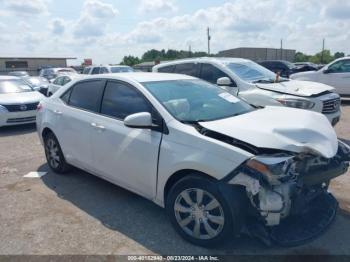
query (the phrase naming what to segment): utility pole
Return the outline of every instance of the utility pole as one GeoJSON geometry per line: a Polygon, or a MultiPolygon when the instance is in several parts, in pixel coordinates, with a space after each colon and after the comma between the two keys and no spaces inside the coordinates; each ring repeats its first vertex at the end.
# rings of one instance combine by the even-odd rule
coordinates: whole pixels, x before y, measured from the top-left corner
{"type": "Polygon", "coordinates": [[[192,57],[191,44],[189,46],[189,57],[192,57]]]}
{"type": "Polygon", "coordinates": [[[325,39],[323,39],[322,49],[321,58],[321,64],[323,64],[324,56],[325,43],[325,39]]]}
{"type": "Polygon", "coordinates": [[[210,33],[210,29],[208,26],[207,31],[208,45],[208,55],[210,55],[210,43],[211,37],[210,33]]]}
{"type": "Polygon", "coordinates": [[[280,44],[280,58],[282,61],[283,57],[283,39],[281,39],[280,44]]]}

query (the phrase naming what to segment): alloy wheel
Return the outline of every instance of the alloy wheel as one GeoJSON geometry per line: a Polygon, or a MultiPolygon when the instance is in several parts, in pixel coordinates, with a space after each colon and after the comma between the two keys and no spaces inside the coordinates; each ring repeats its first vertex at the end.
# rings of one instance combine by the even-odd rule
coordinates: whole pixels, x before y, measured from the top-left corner
{"type": "Polygon", "coordinates": [[[181,192],[177,197],[174,204],[174,211],[177,222],[184,232],[185,232],[192,237],[205,240],[212,239],[220,234],[224,226],[224,214],[223,209],[219,201],[211,194],[203,189],[195,188],[187,189],[181,192]]]}

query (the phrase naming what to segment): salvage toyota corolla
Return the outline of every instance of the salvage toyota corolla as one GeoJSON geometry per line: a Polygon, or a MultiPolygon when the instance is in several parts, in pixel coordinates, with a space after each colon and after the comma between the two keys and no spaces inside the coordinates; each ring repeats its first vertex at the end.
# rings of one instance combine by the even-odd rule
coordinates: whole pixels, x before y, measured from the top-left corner
{"type": "Polygon", "coordinates": [[[259,238],[268,244],[295,245],[315,237],[329,226],[336,214],[337,202],[327,190],[330,180],[346,172],[350,161],[350,147],[337,139],[336,134],[325,116],[314,112],[297,109],[278,107],[254,108],[216,86],[190,76],[152,73],[129,73],[92,76],[73,81],[39,104],[37,120],[38,132],[44,147],[49,166],[56,173],[66,173],[73,165],[130,190],[151,200],[165,208],[174,227],[182,237],[195,244],[205,246],[216,245],[245,232],[259,238]]]}

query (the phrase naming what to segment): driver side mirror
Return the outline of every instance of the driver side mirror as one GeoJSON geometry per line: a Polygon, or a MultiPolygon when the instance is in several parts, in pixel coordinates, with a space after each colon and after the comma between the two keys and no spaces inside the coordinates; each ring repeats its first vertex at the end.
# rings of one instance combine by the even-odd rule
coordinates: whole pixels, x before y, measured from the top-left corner
{"type": "Polygon", "coordinates": [[[220,86],[227,86],[234,87],[236,86],[231,80],[229,77],[222,77],[217,80],[217,85],[220,86]]]}
{"type": "Polygon", "coordinates": [[[333,72],[333,70],[328,68],[328,69],[323,70],[324,75],[325,74],[328,74],[333,72]]]}
{"type": "Polygon", "coordinates": [[[127,116],[124,120],[124,125],[131,128],[151,128],[152,126],[152,117],[150,113],[146,112],[140,112],[142,113],[138,113],[127,116]]]}

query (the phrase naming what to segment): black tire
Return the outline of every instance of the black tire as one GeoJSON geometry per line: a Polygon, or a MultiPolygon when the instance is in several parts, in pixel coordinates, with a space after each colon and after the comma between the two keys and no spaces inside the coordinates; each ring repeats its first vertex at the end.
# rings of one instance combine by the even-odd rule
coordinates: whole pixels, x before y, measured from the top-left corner
{"type": "Polygon", "coordinates": [[[65,159],[58,141],[56,137],[53,133],[49,132],[46,136],[45,134],[44,141],[45,153],[48,165],[54,172],[60,174],[64,174],[70,171],[71,170],[71,166],[67,163],[65,159]],[[51,147],[55,148],[56,152],[54,156],[52,151],[49,151],[53,148],[51,147]]]}
{"type": "Polygon", "coordinates": [[[180,180],[171,188],[167,196],[166,203],[166,211],[172,224],[178,233],[185,239],[193,244],[206,247],[214,247],[234,239],[239,233],[241,229],[242,219],[241,198],[234,196],[235,192],[231,189],[228,197],[230,200],[229,204],[228,202],[219,189],[217,181],[213,181],[204,177],[196,176],[191,175],[180,180]],[[185,206],[188,202],[183,198],[182,200],[182,193],[188,193],[192,201],[196,203],[194,194],[198,200],[197,189],[203,190],[205,197],[203,197],[198,211],[198,204],[190,205],[185,206]],[[208,212],[216,212],[216,214],[208,214],[207,207],[210,206],[206,202],[211,202],[211,197],[215,198],[218,202],[221,208],[212,209],[208,212]],[[190,216],[192,217],[192,221],[184,228],[184,226],[180,226],[180,222],[188,221],[190,216]],[[210,236],[207,229],[209,222],[210,226],[217,233],[210,236]],[[198,223],[200,224],[199,228],[200,236],[195,238],[195,228],[198,223]],[[212,223],[211,219],[215,216],[221,220],[215,219],[219,222],[212,223]],[[175,205],[177,209],[186,207],[185,211],[175,211],[175,205]],[[186,209],[191,208],[191,213],[186,209]],[[201,211],[205,213],[203,218],[201,211]],[[224,223],[219,225],[214,223],[224,223]],[[192,232],[191,231],[191,227],[193,227],[192,232]],[[222,215],[224,219],[221,219],[222,215]]]}

